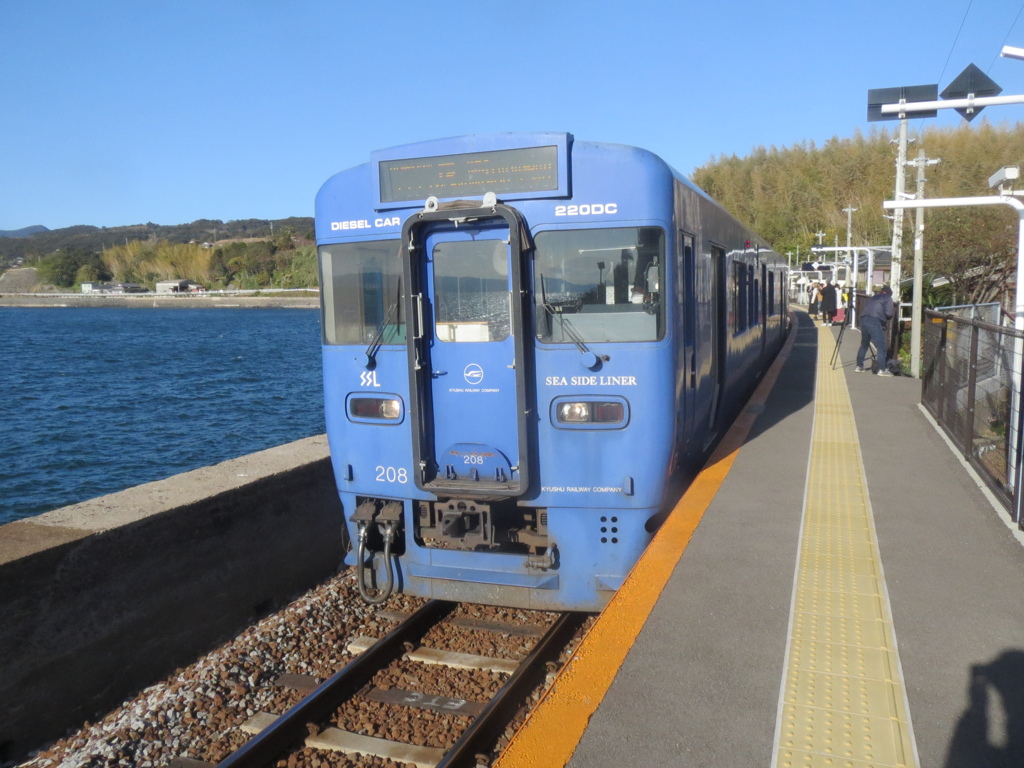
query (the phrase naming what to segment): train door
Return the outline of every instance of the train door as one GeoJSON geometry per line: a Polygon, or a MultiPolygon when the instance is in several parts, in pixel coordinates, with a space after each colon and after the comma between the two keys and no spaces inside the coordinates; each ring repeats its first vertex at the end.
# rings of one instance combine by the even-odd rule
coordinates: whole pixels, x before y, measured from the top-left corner
{"type": "Polygon", "coordinates": [[[411,393],[414,415],[414,456],[418,465],[417,485],[440,495],[512,495],[522,492],[525,482],[525,439],[524,367],[522,344],[522,304],[512,298],[520,294],[521,263],[517,232],[511,238],[509,222],[498,220],[490,209],[491,219],[472,223],[447,220],[423,224],[408,241],[423,243],[410,252],[417,268],[408,267],[413,289],[411,299],[417,327],[414,338],[410,339],[411,393]]]}

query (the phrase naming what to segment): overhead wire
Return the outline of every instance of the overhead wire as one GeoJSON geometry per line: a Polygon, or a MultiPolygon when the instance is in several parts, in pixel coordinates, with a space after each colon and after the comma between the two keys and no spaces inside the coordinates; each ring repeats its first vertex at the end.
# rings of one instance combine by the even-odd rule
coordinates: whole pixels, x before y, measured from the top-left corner
{"type": "Polygon", "coordinates": [[[961,23],[946,60],[938,80],[941,83],[944,74],[951,58],[952,54],[973,4],[973,0],[970,0],[961,23]]]}
{"type": "MultiPolygon", "coordinates": [[[[1022,13],[1024,13],[1024,2],[1022,2],[1021,6],[1009,28],[999,49],[1001,51],[1005,45],[1018,21],[1022,13]]],[[[986,75],[990,72],[997,58],[999,58],[999,52],[993,58],[989,66],[986,70],[986,75]]]]}

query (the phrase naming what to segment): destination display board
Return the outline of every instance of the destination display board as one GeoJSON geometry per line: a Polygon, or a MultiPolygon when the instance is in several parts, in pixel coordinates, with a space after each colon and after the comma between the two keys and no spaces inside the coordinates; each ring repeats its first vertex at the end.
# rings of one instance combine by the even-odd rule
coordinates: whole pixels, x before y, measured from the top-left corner
{"type": "Polygon", "coordinates": [[[424,200],[431,196],[440,198],[479,197],[488,192],[499,194],[551,191],[558,190],[558,147],[554,145],[404,159],[381,160],[378,165],[380,181],[380,202],[387,203],[403,201],[424,200]]]}

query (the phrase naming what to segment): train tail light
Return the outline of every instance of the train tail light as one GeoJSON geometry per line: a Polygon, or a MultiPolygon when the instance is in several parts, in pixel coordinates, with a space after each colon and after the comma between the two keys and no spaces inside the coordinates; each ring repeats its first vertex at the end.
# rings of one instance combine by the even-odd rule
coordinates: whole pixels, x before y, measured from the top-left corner
{"type": "Polygon", "coordinates": [[[619,402],[583,401],[579,402],[563,402],[558,404],[557,411],[557,418],[560,423],[569,424],[615,424],[623,422],[625,415],[624,405],[619,402]]]}

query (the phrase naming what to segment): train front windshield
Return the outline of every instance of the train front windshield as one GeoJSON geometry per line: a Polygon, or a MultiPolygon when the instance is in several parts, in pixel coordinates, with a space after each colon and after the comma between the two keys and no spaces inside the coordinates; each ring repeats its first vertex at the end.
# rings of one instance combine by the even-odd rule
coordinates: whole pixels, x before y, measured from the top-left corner
{"type": "Polygon", "coordinates": [[[401,317],[401,300],[400,289],[402,266],[399,256],[399,240],[388,240],[322,246],[319,250],[322,268],[323,322],[324,341],[328,344],[368,344],[379,334],[383,343],[405,343],[404,326],[401,317]]]}
{"type": "Polygon", "coordinates": [[[537,337],[540,341],[557,343],[618,341],[623,342],[653,341],[662,338],[664,331],[664,303],[661,290],[664,280],[665,237],[662,229],[654,227],[633,227],[604,229],[548,231],[535,235],[534,280],[537,337]]]}

